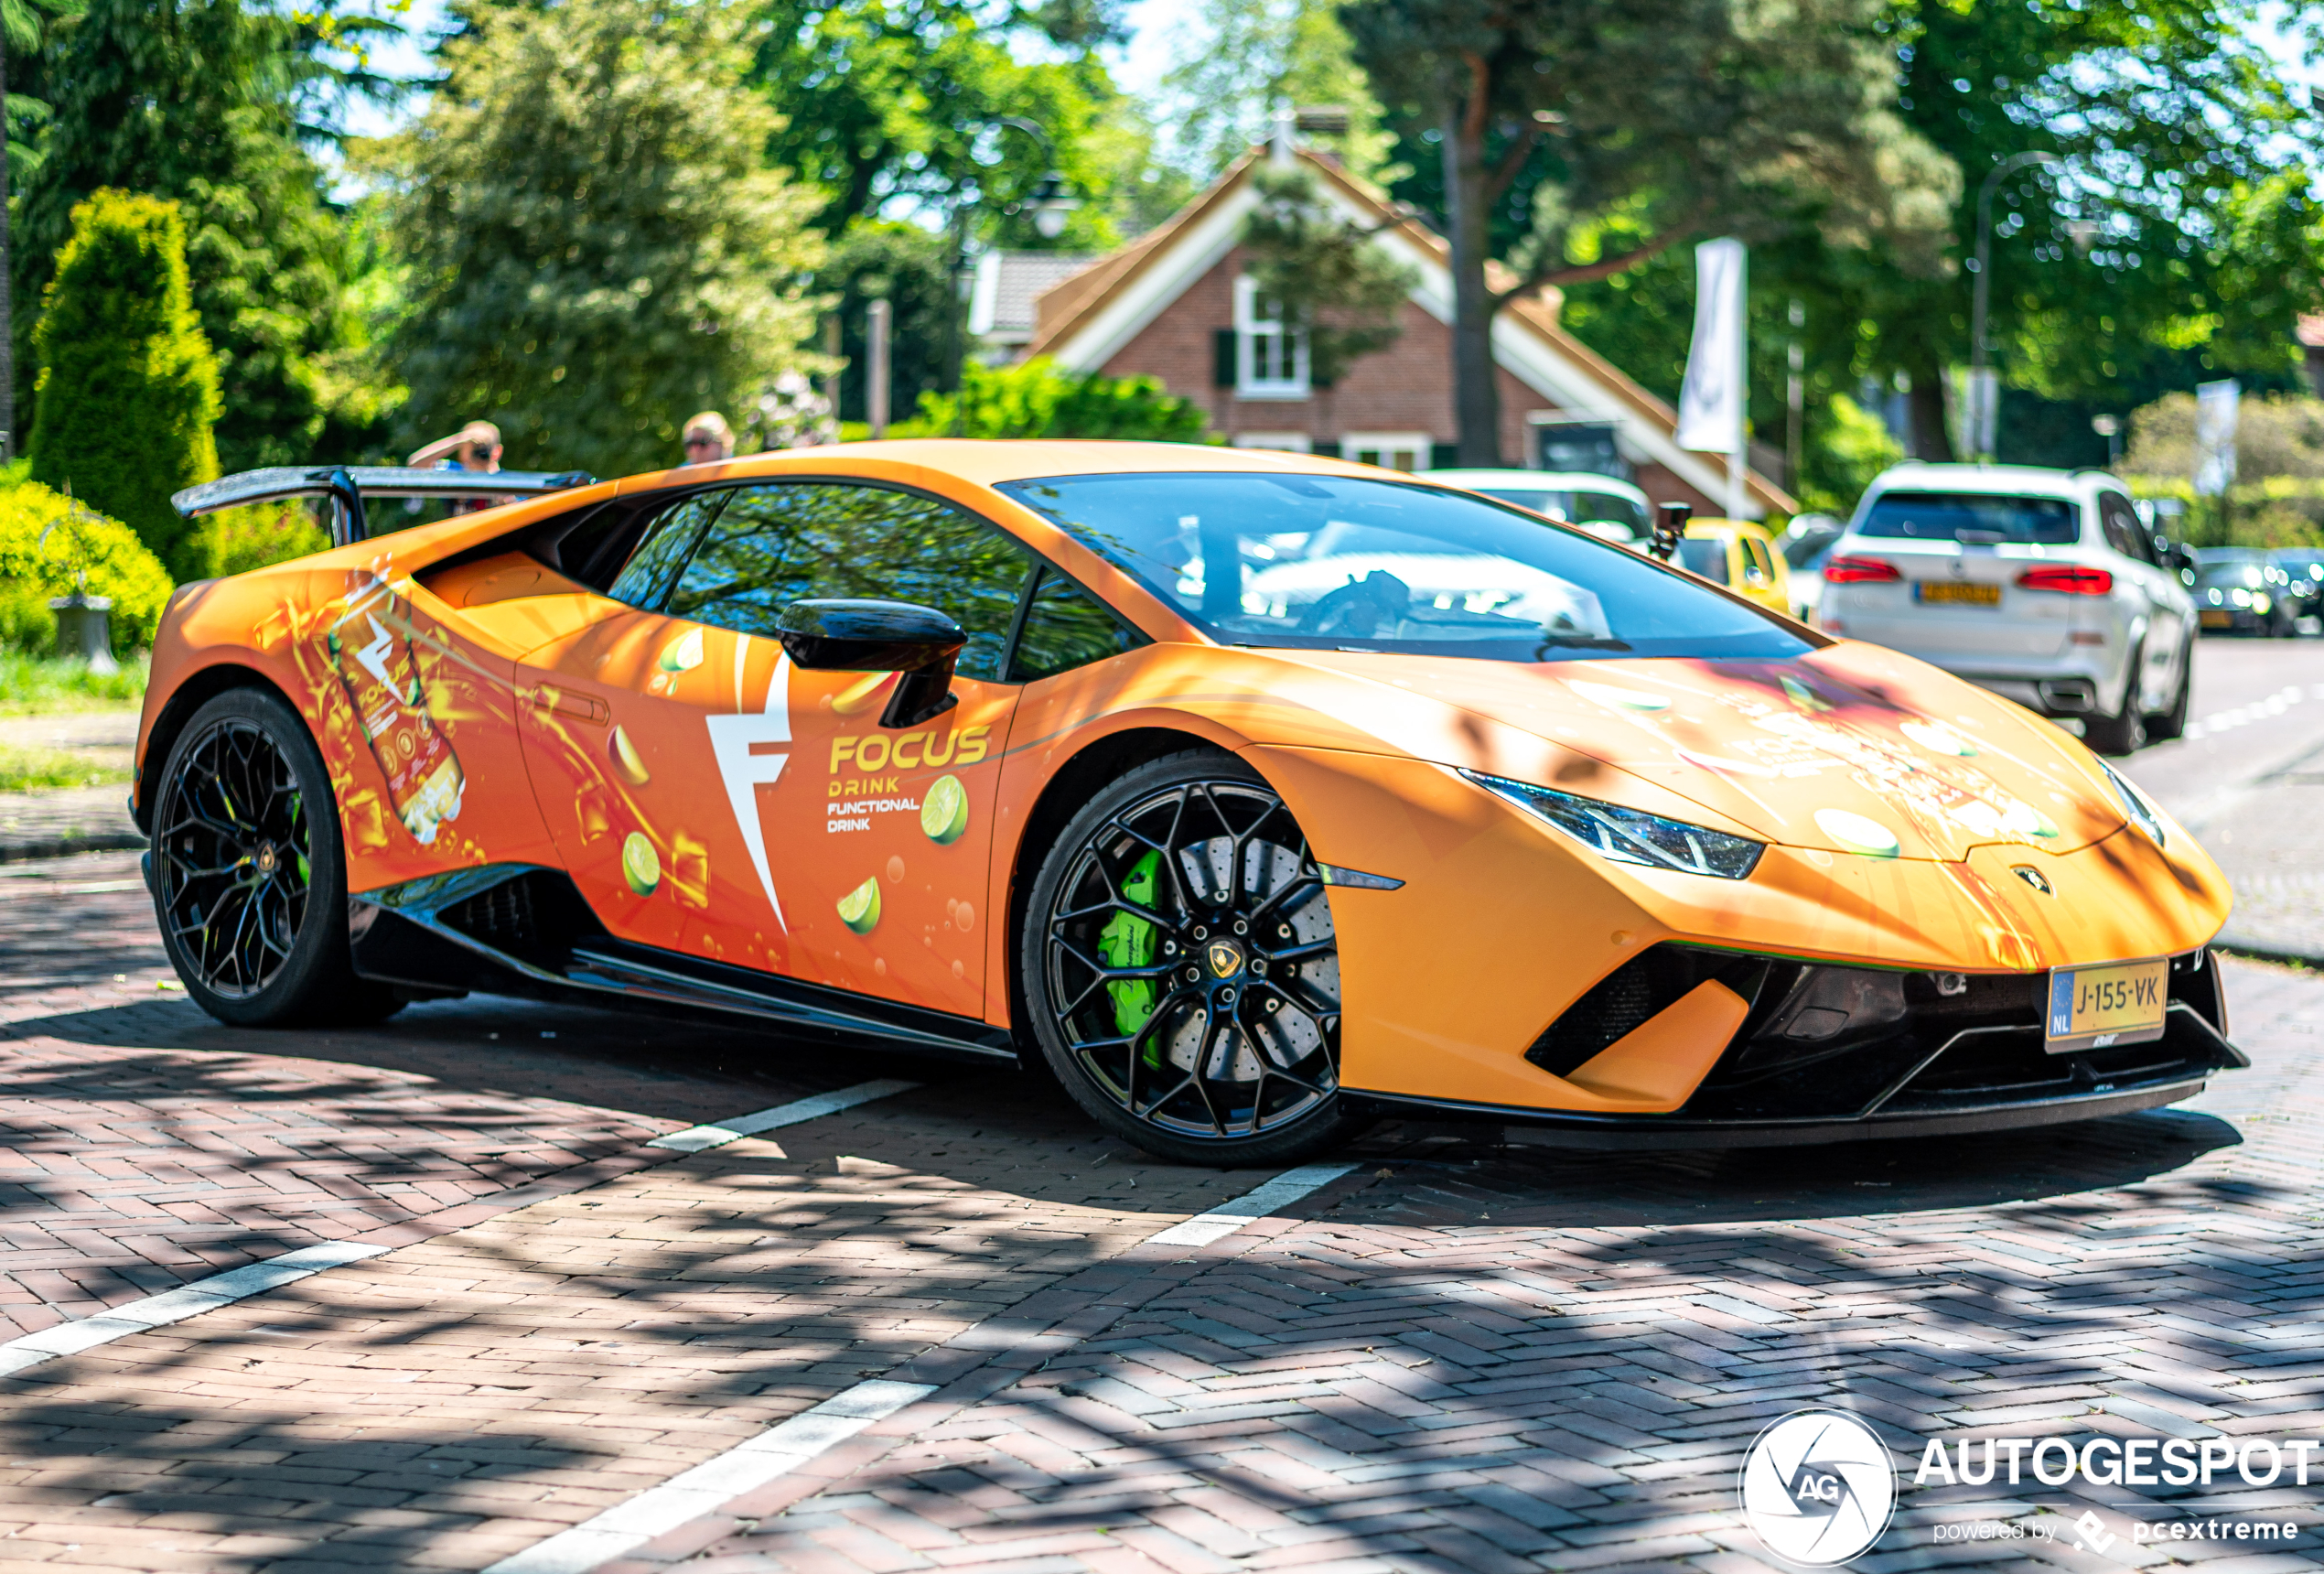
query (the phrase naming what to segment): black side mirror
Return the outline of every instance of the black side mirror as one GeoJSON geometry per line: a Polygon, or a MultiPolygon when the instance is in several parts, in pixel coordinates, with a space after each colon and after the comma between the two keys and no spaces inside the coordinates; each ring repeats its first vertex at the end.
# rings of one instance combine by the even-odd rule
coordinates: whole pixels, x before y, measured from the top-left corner
{"type": "Polygon", "coordinates": [[[938,609],[914,604],[872,599],[816,599],[790,603],[777,617],[777,634],[794,664],[806,670],[889,671],[904,674],[880,718],[880,727],[892,729],[919,725],[957,706],[959,698],[950,691],[957,659],[968,638],[959,623],[938,609]]]}
{"type": "Polygon", "coordinates": [[[1674,555],[1684,536],[1693,511],[1691,503],[1666,501],[1658,505],[1659,516],[1646,548],[1649,555],[1667,564],[1674,555]]]}

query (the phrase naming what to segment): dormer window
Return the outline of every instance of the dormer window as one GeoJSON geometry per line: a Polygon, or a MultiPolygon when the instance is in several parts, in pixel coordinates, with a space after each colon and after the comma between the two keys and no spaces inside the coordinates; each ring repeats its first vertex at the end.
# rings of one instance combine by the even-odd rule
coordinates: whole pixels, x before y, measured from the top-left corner
{"type": "Polygon", "coordinates": [[[1254,279],[1243,275],[1235,279],[1234,302],[1237,350],[1236,394],[1248,398],[1303,399],[1309,395],[1309,357],[1306,334],[1286,329],[1281,303],[1261,296],[1254,279]]]}

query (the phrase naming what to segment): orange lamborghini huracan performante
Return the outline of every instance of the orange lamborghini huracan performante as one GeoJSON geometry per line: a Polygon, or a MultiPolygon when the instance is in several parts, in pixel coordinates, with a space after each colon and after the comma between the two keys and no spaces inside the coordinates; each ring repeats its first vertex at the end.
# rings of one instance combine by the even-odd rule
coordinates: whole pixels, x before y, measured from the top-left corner
{"type": "Polygon", "coordinates": [[[1645,556],[1475,494],[1328,458],[1164,445],[926,440],[791,451],[627,480],[385,469],[254,471],[180,494],[186,512],[307,493],[330,511],[336,545],[311,557],[178,592],[156,647],[134,795],[163,935],[189,994],[217,1018],[250,1025],[382,1016],[403,1002],[480,990],[752,1016],[852,1056],[881,1043],[1047,1068],[1098,1123],[1160,1155],[1227,1164],[1290,1159],[1387,1116],[1479,1119],[1593,1146],[1786,1143],[2057,1123],[2170,1103],[2237,1065],[2209,944],[2231,903],[2222,876],[2185,831],[2094,755],[2033,715],[1896,652],[1826,638],[1645,556]],[[490,486],[481,509],[387,533],[427,495],[490,486]]]}

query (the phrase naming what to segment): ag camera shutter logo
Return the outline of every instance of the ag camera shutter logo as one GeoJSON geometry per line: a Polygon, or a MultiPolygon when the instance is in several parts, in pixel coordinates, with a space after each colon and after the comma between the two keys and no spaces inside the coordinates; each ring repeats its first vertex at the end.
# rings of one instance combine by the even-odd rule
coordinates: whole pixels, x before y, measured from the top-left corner
{"type": "Polygon", "coordinates": [[[1744,1519],[1770,1552],[1788,1564],[1824,1569],[1846,1563],[1873,1547],[1888,1526],[1895,1504],[1897,1479],[1891,1452],[1874,1432],[1856,1418],[1837,1412],[1808,1410],[1788,1414],[1762,1430],[1748,1452],[1738,1482],[1744,1519]]]}

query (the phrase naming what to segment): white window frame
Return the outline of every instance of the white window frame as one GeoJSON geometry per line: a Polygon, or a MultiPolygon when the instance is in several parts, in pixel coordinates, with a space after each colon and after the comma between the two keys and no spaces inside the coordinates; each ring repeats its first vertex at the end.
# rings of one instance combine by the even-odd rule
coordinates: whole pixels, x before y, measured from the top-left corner
{"type": "Polygon", "coordinates": [[[1308,433],[1287,431],[1246,431],[1238,433],[1231,440],[1235,448],[1309,454],[1313,453],[1313,439],[1308,433]]]}
{"type": "Polygon", "coordinates": [[[1351,432],[1343,434],[1340,440],[1341,458],[1354,462],[1377,464],[1382,468],[1410,472],[1430,469],[1434,437],[1427,432],[1404,431],[1401,432],[1351,432]],[[1407,467],[1393,462],[1398,454],[1409,454],[1414,461],[1407,467]],[[1366,451],[1379,454],[1378,459],[1365,460],[1360,456],[1366,451]]]}
{"type": "Polygon", "coordinates": [[[1234,280],[1237,396],[1249,399],[1305,399],[1310,395],[1309,350],[1306,334],[1287,331],[1280,313],[1270,318],[1259,315],[1263,303],[1254,279],[1244,274],[1234,280]]]}

